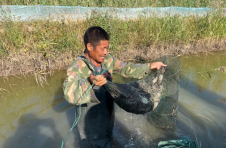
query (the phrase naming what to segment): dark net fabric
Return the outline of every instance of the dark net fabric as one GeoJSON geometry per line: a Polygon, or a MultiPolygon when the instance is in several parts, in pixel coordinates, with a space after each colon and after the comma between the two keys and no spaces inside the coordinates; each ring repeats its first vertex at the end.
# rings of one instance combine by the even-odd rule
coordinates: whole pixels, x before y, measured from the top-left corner
{"type": "Polygon", "coordinates": [[[105,87],[113,98],[116,104],[128,112],[134,113],[137,114],[143,114],[151,111],[156,107],[158,102],[159,102],[161,97],[162,87],[163,72],[161,71],[157,71],[156,73],[145,78],[137,81],[124,84],[119,84],[111,82],[108,82],[105,86],[105,87]]]}
{"type": "Polygon", "coordinates": [[[107,89],[113,98],[116,104],[128,112],[134,113],[137,114],[143,114],[148,112],[152,110],[153,108],[153,102],[150,100],[151,96],[150,94],[146,92],[141,89],[131,86],[133,85],[127,84],[117,84],[110,82],[108,82],[107,85],[108,86],[107,89]]]}
{"type": "Polygon", "coordinates": [[[159,70],[153,71],[152,74],[145,78],[137,81],[124,84],[120,84],[109,82],[104,86],[113,98],[116,104],[128,112],[138,114],[142,114],[146,113],[151,122],[158,126],[163,127],[170,127],[174,125],[176,117],[178,96],[179,88],[179,74],[181,67],[181,63],[179,57],[169,56],[165,56],[155,60],[157,61],[161,61],[168,66],[159,70]]]}

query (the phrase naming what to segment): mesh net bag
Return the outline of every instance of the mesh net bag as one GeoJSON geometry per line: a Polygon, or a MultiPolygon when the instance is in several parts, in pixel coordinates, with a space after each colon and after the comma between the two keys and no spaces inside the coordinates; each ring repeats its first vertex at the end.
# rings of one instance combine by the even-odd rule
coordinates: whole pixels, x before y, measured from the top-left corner
{"type": "Polygon", "coordinates": [[[143,114],[148,112],[152,110],[153,108],[153,102],[150,100],[151,96],[148,92],[146,92],[141,89],[135,87],[129,84],[118,84],[110,82],[108,82],[106,88],[110,94],[113,98],[115,103],[122,108],[128,112],[134,113],[137,114],[143,114]]]}
{"type": "Polygon", "coordinates": [[[128,112],[134,113],[137,114],[143,114],[148,112],[152,110],[155,108],[160,100],[161,96],[162,88],[163,72],[159,71],[154,75],[151,75],[145,78],[137,81],[124,84],[119,84],[111,82],[108,82],[105,86],[108,91],[113,98],[116,104],[128,112]]]}
{"type": "Polygon", "coordinates": [[[161,127],[167,127],[171,125],[171,121],[174,121],[176,117],[177,105],[179,86],[179,72],[181,68],[181,63],[178,57],[169,56],[165,56],[155,60],[156,61],[161,61],[168,66],[164,69],[163,67],[156,71],[152,72],[152,74],[145,78],[137,81],[124,84],[120,84],[114,83],[109,81],[105,86],[107,90],[113,98],[116,104],[128,112],[137,114],[141,114],[148,113],[147,115],[151,122],[154,122],[155,125],[159,125],[161,127]]]}
{"type": "Polygon", "coordinates": [[[155,61],[161,61],[168,65],[165,71],[162,83],[163,87],[161,98],[159,103],[157,107],[152,111],[147,114],[147,115],[149,119],[155,126],[163,128],[173,128],[176,122],[176,118],[178,106],[179,83],[179,73],[181,69],[181,62],[179,58],[178,57],[170,56],[166,56],[158,59],[155,61]]]}

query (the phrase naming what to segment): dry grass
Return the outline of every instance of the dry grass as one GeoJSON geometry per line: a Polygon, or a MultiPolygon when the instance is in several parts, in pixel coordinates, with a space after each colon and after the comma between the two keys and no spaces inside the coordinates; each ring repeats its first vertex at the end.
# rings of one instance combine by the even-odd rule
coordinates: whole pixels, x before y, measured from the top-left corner
{"type": "Polygon", "coordinates": [[[14,22],[8,19],[0,23],[0,75],[5,76],[17,74],[25,74],[30,72],[37,73],[41,71],[45,73],[53,69],[64,69],[78,56],[84,51],[83,39],[83,35],[86,29],[91,26],[101,26],[111,35],[110,46],[110,52],[120,59],[126,61],[143,61],[152,59],[167,54],[179,55],[190,54],[201,52],[209,53],[211,51],[225,50],[226,40],[226,19],[221,13],[213,14],[198,18],[193,16],[189,17],[179,17],[179,16],[159,18],[155,17],[148,17],[150,18],[141,17],[137,20],[130,20],[126,21],[117,19],[113,19],[109,14],[101,15],[93,12],[92,17],[84,21],[71,21],[65,20],[58,22],[49,20],[43,21],[41,20],[33,22],[14,22]]]}
{"type": "MultiPolygon", "coordinates": [[[[38,82],[41,86],[45,81],[45,76],[49,74],[52,70],[61,69],[65,69],[82,53],[77,53],[70,51],[66,51],[61,53],[52,54],[45,58],[42,53],[26,53],[20,54],[12,53],[9,57],[0,59],[1,64],[0,67],[0,76],[6,76],[20,74],[25,75],[28,73],[34,73],[38,82]]],[[[209,54],[213,51],[217,51],[226,50],[226,39],[219,40],[215,40],[209,39],[211,40],[201,40],[196,42],[185,44],[177,45],[173,44],[169,45],[153,45],[143,48],[138,47],[134,48],[122,47],[123,48],[127,48],[127,50],[119,50],[113,55],[124,61],[135,62],[142,62],[154,59],[164,55],[177,55],[177,56],[189,54],[196,54],[202,52],[209,54]]]]}

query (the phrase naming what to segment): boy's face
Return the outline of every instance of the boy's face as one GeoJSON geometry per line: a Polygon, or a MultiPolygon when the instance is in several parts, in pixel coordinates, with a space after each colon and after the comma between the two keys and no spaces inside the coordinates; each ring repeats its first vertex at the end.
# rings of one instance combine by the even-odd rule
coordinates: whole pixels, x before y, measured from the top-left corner
{"type": "Polygon", "coordinates": [[[90,56],[91,60],[95,61],[96,63],[100,63],[104,62],[105,56],[108,54],[109,42],[108,40],[101,40],[97,46],[95,48],[92,44],[88,43],[87,47],[90,52],[90,56]]]}

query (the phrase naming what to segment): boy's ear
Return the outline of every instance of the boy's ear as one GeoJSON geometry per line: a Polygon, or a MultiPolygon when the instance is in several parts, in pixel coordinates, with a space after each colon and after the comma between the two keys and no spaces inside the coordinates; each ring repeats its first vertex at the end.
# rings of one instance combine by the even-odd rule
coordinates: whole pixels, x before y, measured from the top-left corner
{"type": "Polygon", "coordinates": [[[88,51],[92,51],[93,49],[93,45],[91,43],[87,43],[87,49],[88,51]]]}

